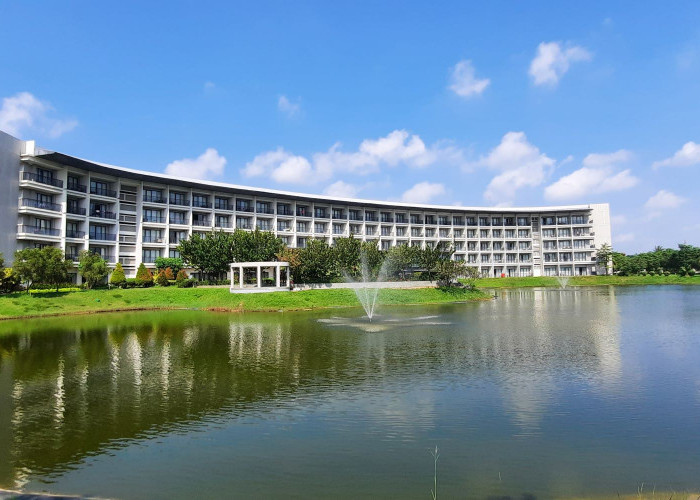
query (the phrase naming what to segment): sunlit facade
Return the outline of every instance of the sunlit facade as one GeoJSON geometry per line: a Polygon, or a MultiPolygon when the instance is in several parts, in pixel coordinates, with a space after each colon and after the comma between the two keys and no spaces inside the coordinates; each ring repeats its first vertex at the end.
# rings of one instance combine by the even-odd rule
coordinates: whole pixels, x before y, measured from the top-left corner
{"type": "Polygon", "coordinates": [[[365,241],[375,241],[383,251],[402,244],[423,247],[444,244],[454,248],[454,258],[476,266],[484,276],[563,276],[596,274],[595,249],[606,243],[611,244],[609,208],[607,204],[595,204],[549,207],[487,208],[417,204],[341,198],[297,193],[181,178],[108,165],[38,148],[33,141],[22,141],[0,132],[0,191],[4,216],[0,222],[0,248],[8,262],[16,249],[51,245],[63,249],[68,257],[75,260],[81,250],[90,250],[100,254],[113,266],[120,261],[128,277],[133,275],[140,262],[152,267],[156,257],[178,257],[178,243],[194,233],[258,229],[273,232],[291,247],[303,247],[312,239],[321,239],[332,245],[336,238],[352,236],[365,241]]]}

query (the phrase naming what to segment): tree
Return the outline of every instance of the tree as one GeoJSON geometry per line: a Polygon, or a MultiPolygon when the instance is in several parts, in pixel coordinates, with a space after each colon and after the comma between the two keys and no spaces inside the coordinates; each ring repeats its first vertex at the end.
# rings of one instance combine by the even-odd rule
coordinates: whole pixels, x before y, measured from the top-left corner
{"type": "Polygon", "coordinates": [[[468,285],[472,289],[479,274],[477,269],[472,267],[468,267],[464,261],[459,261],[448,259],[441,259],[437,262],[436,269],[437,279],[439,286],[449,286],[456,282],[458,278],[467,277],[470,281],[468,285]]]}
{"type": "Polygon", "coordinates": [[[167,280],[174,280],[175,278],[172,268],[168,267],[162,271],[164,275],[167,280]]]}
{"type": "Polygon", "coordinates": [[[25,285],[28,292],[33,284],[39,283],[55,286],[57,291],[61,284],[68,281],[68,272],[73,268],[73,263],[65,258],[63,251],[55,247],[45,247],[41,249],[28,249],[20,250],[15,253],[15,262],[13,267],[17,275],[25,285]]]}
{"type": "Polygon", "coordinates": [[[327,283],[338,276],[334,260],[334,254],[333,250],[325,241],[312,239],[308,242],[307,246],[299,251],[300,264],[295,279],[307,283],[327,283]]]}
{"type": "Polygon", "coordinates": [[[155,282],[158,286],[166,287],[170,284],[164,270],[162,270],[156,275],[155,282]]]}
{"type": "Polygon", "coordinates": [[[437,271],[438,264],[442,261],[449,260],[454,252],[455,251],[450,248],[445,249],[440,243],[432,247],[428,246],[422,250],[419,257],[419,262],[422,268],[424,268],[428,273],[429,280],[432,281],[433,274],[437,271]]]}
{"type": "Polygon", "coordinates": [[[175,258],[157,257],[155,260],[156,269],[160,271],[169,268],[171,269],[171,274],[176,275],[184,266],[182,258],[175,258]]]}
{"type": "Polygon", "coordinates": [[[300,249],[296,248],[285,247],[275,255],[276,259],[281,262],[289,262],[289,273],[293,281],[301,282],[300,269],[301,262],[300,249]]]}
{"type": "Polygon", "coordinates": [[[413,266],[418,265],[419,261],[419,255],[420,249],[417,247],[412,247],[406,244],[402,244],[391,248],[386,254],[387,270],[387,274],[390,276],[396,276],[402,279],[404,279],[407,270],[412,271],[413,266]]]}
{"type": "Polygon", "coordinates": [[[351,235],[350,237],[335,238],[333,248],[338,272],[344,276],[355,278],[361,276],[361,255],[362,241],[351,235]]]}
{"type": "Polygon", "coordinates": [[[253,232],[237,229],[233,234],[233,250],[231,262],[260,262],[273,261],[275,257],[284,247],[284,243],[274,233],[267,231],[261,231],[256,228],[253,232]]]}
{"type": "Polygon", "coordinates": [[[180,282],[181,281],[185,281],[189,279],[189,278],[186,272],[182,269],[177,273],[176,277],[176,281],[180,282]]]}
{"type": "Polygon", "coordinates": [[[605,274],[607,275],[609,270],[610,270],[613,251],[611,246],[607,243],[603,243],[596,253],[596,260],[599,266],[605,270],[605,274]]]}
{"type": "Polygon", "coordinates": [[[178,247],[182,260],[187,264],[199,271],[200,275],[204,275],[213,276],[219,278],[227,272],[230,267],[230,263],[234,261],[234,238],[233,234],[222,231],[208,233],[203,237],[194,233],[190,238],[181,242],[178,247]]]}
{"type": "Polygon", "coordinates": [[[363,267],[366,267],[370,279],[377,279],[381,271],[385,258],[385,253],[379,250],[377,241],[366,241],[361,243],[361,262],[363,267]]]}
{"type": "Polygon", "coordinates": [[[150,270],[146,268],[142,262],[137,270],[135,281],[138,286],[148,287],[153,285],[153,276],[150,270]]]}
{"type": "Polygon", "coordinates": [[[80,251],[79,260],[79,271],[88,289],[92,289],[96,285],[103,281],[107,276],[109,271],[105,260],[98,254],[87,250],[86,250],[80,251]]]}
{"type": "Polygon", "coordinates": [[[112,273],[109,281],[111,285],[118,287],[123,287],[126,283],[126,279],[124,271],[121,263],[117,263],[115,269],[112,273]]]}

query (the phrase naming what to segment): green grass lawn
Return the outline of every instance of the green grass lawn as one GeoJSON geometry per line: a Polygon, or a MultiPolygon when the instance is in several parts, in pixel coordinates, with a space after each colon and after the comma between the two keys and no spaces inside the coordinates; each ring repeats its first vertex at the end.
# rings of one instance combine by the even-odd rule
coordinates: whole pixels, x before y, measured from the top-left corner
{"type": "MultiPolygon", "coordinates": [[[[654,285],[669,284],[700,285],[700,276],[690,277],[683,277],[675,275],[668,276],[591,276],[571,277],[567,286],[589,286],[612,285],[654,285]]],[[[559,287],[560,285],[557,279],[553,277],[517,277],[515,278],[486,278],[478,280],[477,285],[480,288],[510,288],[533,287],[559,287]]]]}
{"type": "MultiPolygon", "coordinates": [[[[231,294],[227,288],[155,288],[148,288],[78,291],[41,292],[37,293],[14,293],[0,297],[0,319],[93,312],[147,309],[190,309],[236,311],[284,311],[323,308],[360,306],[353,290],[345,289],[313,290],[294,292],[278,292],[255,294],[231,294]]],[[[489,299],[489,295],[479,291],[471,291],[459,288],[447,289],[423,288],[419,289],[380,289],[379,302],[384,305],[421,304],[489,299]]]]}

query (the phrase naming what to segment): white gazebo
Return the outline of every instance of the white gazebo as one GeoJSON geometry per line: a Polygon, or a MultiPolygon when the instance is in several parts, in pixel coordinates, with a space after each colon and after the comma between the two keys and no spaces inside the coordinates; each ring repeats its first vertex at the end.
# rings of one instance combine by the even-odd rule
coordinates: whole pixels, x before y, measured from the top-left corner
{"type": "Polygon", "coordinates": [[[286,291],[291,290],[290,284],[289,263],[281,261],[272,261],[268,262],[236,262],[230,264],[230,273],[231,277],[230,288],[231,293],[254,293],[280,291],[286,291]]]}

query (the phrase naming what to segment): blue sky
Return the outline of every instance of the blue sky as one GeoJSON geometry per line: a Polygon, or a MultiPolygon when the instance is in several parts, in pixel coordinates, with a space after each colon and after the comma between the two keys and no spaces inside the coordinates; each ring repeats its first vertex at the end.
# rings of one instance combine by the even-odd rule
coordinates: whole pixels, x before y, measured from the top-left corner
{"type": "Polygon", "coordinates": [[[0,129],[66,153],[122,166],[264,187],[369,198],[477,206],[567,204],[609,201],[613,214],[613,247],[628,253],[681,242],[700,243],[700,3],[585,2],[490,2],[479,5],[462,2],[253,2],[244,5],[227,2],[44,2],[4,1],[0,3],[0,129]]]}

